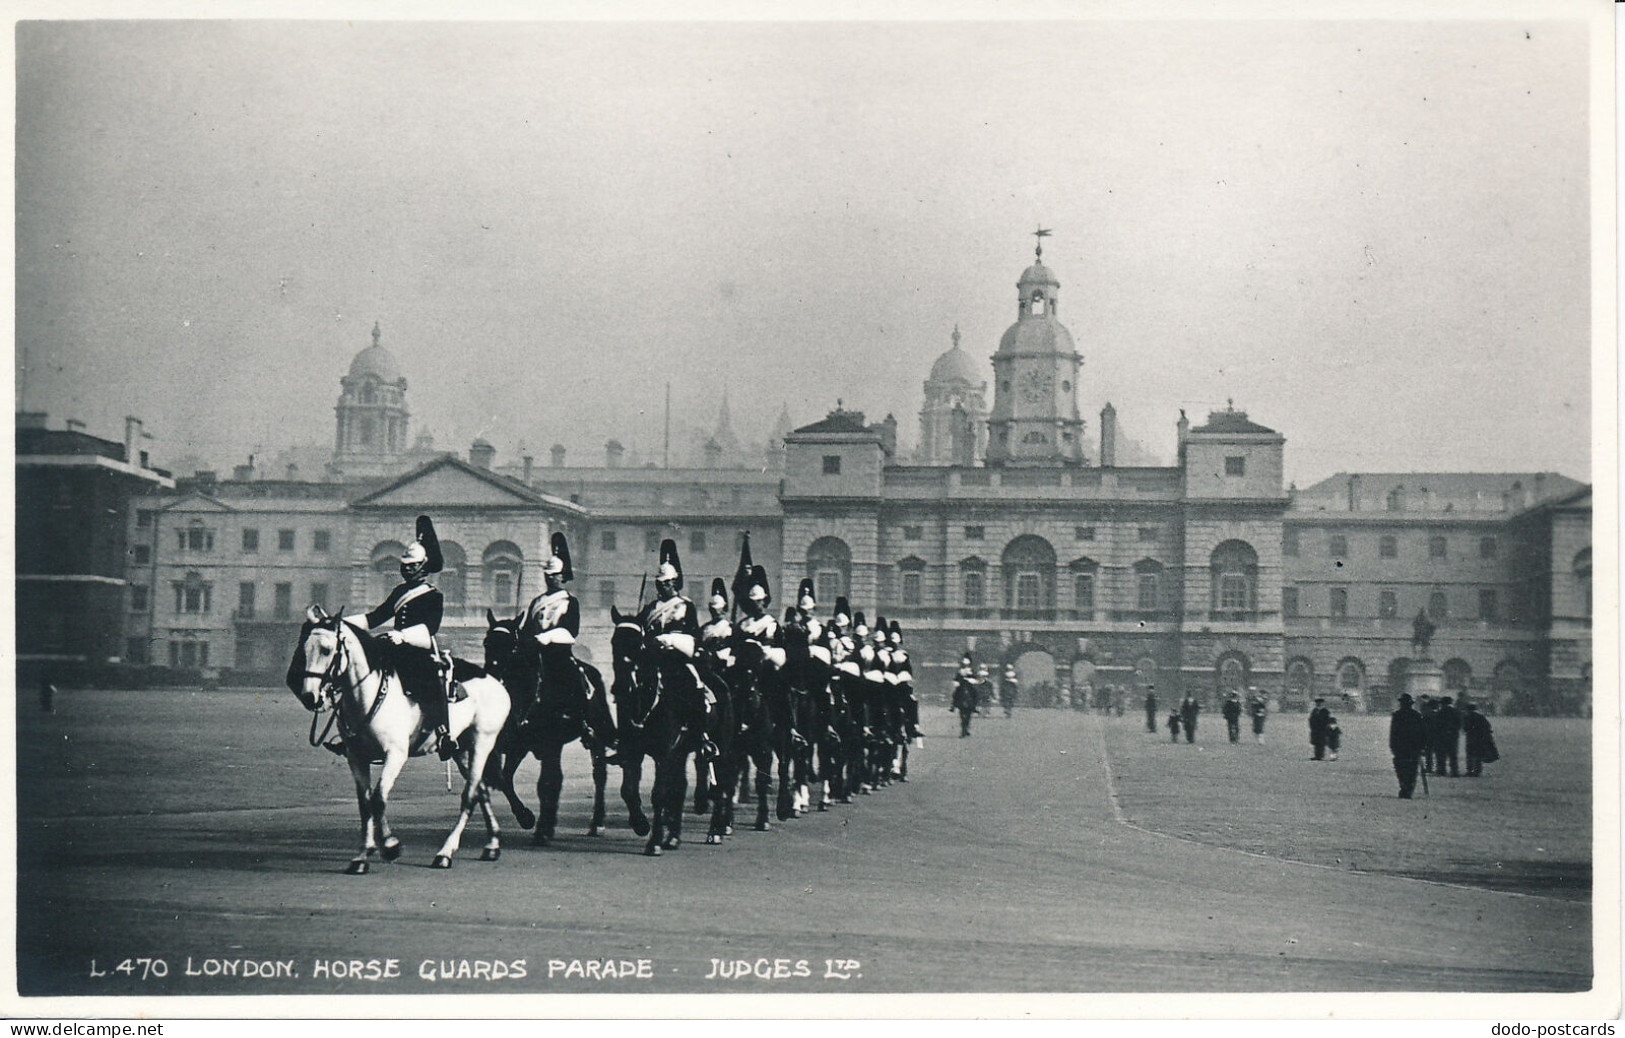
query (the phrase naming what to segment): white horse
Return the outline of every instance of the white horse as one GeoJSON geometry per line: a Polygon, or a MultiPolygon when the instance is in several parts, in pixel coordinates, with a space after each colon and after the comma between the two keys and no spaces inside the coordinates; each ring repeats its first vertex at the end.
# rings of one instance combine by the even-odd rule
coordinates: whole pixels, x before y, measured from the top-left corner
{"type": "MultiPolygon", "coordinates": [[[[375,663],[367,637],[356,627],[314,605],[309,608],[288,676],[288,685],[309,711],[335,710],[345,742],[347,758],[355,784],[362,825],[362,848],[346,870],[353,875],[366,874],[374,853],[391,862],[401,855],[400,840],[390,832],[385,812],[390,791],[409,756],[425,754],[432,730],[419,706],[405,695],[394,672],[375,663]],[[376,784],[372,782],[372,762],[382,758],[382,769],[376,784]]],[[[463,743],[455,760],[465,779],[457,822],[433,860],[434,868],[449,868],[475,805],[480,806],[490,835],[481,860],[496,861],[500,854],[500,831],[483,780],[484,769],[510,710],[509,694],[499,680],[480,675],[461,682],[468,698],[449,705],[449,731],[463,743]]]]}

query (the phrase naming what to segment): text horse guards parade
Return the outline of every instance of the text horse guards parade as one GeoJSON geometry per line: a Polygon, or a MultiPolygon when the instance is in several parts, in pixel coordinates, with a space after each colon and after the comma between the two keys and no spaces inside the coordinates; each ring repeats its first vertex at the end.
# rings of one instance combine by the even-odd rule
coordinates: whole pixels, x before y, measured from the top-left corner
{"type": "Polygon", "coordinates": [[[629,823],[651,856],[680,846],[690,759],[695,773],[694,811],[710,817],[706,843],[717,844],[733,834],[736,799],[755,797],[754,829],[769,831],[769,801],[776,785],[775,813],[780,821],[823,810],[907,778],[909,748],[922,745],[913,676],[900,625],[877,616],[873,626],[841,596],[828,620],[818,617],[812,581],[804,580],[780,619],[774,616],[767,572],[752,562],[747,532],[732,585],[713,579],[703,621],[687,596],[675,541],[661,542],[652,599],[631,615],[612,607],[612,682],[573,654],[582,619],[579,603],[566,587],[573,577],[567,538],[555,532],[543,570],[546,589],[514,618],[490,615],[481,665],[448,655],[436,645],[444,598],[428,579],[443,565],[431,518],[418,516],[415,539],[400,558],[401,581],[378,607],[361,615],[330,615],[310,606],[287,675],[288,686],[313,715],[309,740],[346,757],[354,780],[362,825],[361,846],[348,871],[364,875],[374,855],[394,861],[402,850],[385,817],[390,791],[409,757],[432,754],[456,763],[464,779],[457,820],[432,863],[448,869],[472,814],[479,809],[488,830],[482,861],[500,856],[500,830],[489,792],[501,791],[516,821],[544,846],[554,838],[563,779],[562,747],[579,738],[591,757],[595,800],[588,835],[603,833],[608,766],[618,764],[629,823]],[[536,812],[513,789],[514,774],[528,754],[540,762],[536,812]],[[652,761],[651,811],[645,812],[641,791],[644,759],[652,761]]]}

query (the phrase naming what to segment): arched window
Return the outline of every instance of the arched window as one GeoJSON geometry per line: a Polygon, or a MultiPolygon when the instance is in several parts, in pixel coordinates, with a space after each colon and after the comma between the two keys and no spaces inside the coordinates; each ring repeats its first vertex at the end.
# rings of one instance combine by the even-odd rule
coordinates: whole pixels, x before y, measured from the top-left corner
{"type": "Polygon", "coordinates": [[[1220,659],[1217,670],[1219,691],[1226,692],[1244,690],[1247,684],[1248,664],[1246,657],[1238,653],[1229,653],[1220,659]]]}
{"type": "Polygon", "coordinates": [[[1210,559],[1212,582],[1212,608],[1215,612],[1234,613],[1252,612],[1256,610],[1256,594],[1258,571],[1258,558],[1255,550],[1243,540],[1229,540],[1220,544],[1213,552],[1210,559]]]}
{"type": "Polygon", "coordinates": [[[808,547],[806,572],[813,579],[815,596],[819,602],[833,604],[837,596],[848,594],[851,570],[851,552],[845,542],[835,537],[824,537],[816,540],[808,547]]]}
{"type": "Polygon", "coordinates": [[[442,540],[440,545],[444,563],[441,572],[431,576],[430,581],[442,592],[446,608],[450,610],[462,609],[467,603],[467,563],[465,550],[455,542],[442,540]]]}
{"type": "Polygon", "coordinates": [[[482,556],[484,594],[485,602],[497,613],[505,616],[514,613],[520,603],[523,554],[519,546],[507,541],[496,541],[487,547],[482,556]]]}
{"type": "Polygon", "coordinates": [[[1142,613],[1161,613],[1163,590],[1162,584],[1163,568],[1162,564],[1153,559],[1145,558],[1134,564],[1136,598],[1135,603],[1135,610],[1142,613]]]}
{"type": "Polygon", "coordinates": [[[1430,594],[1428,602],[1428,617],[1436,623],[1441,623],[1448,618],[1448,597],[1444,591],[1435,591],[1430,594]]]}
{"type": "Polygon", "coordinates": [[[1453,658],[1443,665],[1444,688],[1464,694],[1470,686],[1471,668],[1467,662],[1459,658],[1453,658]]]}
{"type": "Polygon", "coordinates": [[[959,562],[960,576],[961,601],[966,610],[981,610],[986,608],[986,561],[974,556],[959,562]]]}
{"type": "Polygon", "coordinates": [[[1295,699],[1308,699],[1313,686],[1313,666],[1307,659],[1297,658],[1288,663],[1285,674],[1286,690],[1295,699]]]}
{"type": "Polygon", "coordinates": [[[1045,314],[1046,310],[1046,300],[1043,292],[1035,292],[1032,297],[1031,309],[1031,313],[1036,316],[1041,316],[1045,314]]]}
{"type": "Polygon", "coordinates": [[[372,573],[372,596],[373,604],[383,601],[399,581],[399,562],[404,549],[403,545],[395,541],[384,541],[375,546],[370,555],[370,569],[372,573]]]}
{"type": "Polygon", "coordinates": [[[1399,657],[1390,661],[1388,666],[1387,677],[1390,692],[1395,695],[1407,691],[1408,685],[1408,676],[1411,660],[1405,657],[1399,657]]]}
{"type": "Polygon", "coordinates": [[[1364,688],[1365,682],[1365,670],[1362,662],[1357,659],[1349,658],[1340,662],[1337,669],[1337,688],[1343,692],[1358,692],[1364,688]]]}
{"type": "Polygon", "coordinates": [[[1522,677],[1520,668],[1514,661],[1507,660],[1500,663],[1494,668],[1492,680],[1492,687],[1496,692],[1515,693],[1522,689],[1522,677]]]}
{"type": "Polygon", "coordinates": [[[1036,618],[1053,611],[1055,604],[1056,557],[1052,546],[1040,536],[1027,534],[1016,538],[1007,545],[1002,557],[1005,607],[1017,617],[1036,618]]]}
{"type": "Polygon", "coordinates": [[[1158,665],[1155,659],[1148,657],[1142,657],[1137,662],[1135,668],[1136,681],[1142,688],[1155,684],[1157,680],[1158,670],[1158,665]]]}

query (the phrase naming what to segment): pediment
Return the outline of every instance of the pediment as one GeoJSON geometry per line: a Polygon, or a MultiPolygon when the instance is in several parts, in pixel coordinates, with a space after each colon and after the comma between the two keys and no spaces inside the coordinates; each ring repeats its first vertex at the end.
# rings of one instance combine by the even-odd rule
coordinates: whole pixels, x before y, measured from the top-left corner
{"type": "Polygon", "coordinates": [[[547,504],[547,499],[516,482],[451,458],[443,458],[416,470],[352,503],[355,508],[414,509],[430,513],[448,508],[535,508],[547,504]]]}

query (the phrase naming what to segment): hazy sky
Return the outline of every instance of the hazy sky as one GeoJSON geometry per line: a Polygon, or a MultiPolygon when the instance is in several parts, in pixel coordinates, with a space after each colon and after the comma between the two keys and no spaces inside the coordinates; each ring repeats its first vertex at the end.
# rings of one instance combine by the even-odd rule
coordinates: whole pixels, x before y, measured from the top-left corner
{"type": "Polygon", "coordinates": [[[679,426],[710,422],[725,384],[741,438],[764,440],[782,403],[804,425],[836,404],[898,417],[906,445],[916,442],[922,382],[957,322],[971,355],[984,361],[1016,314],[1015,280],[1032,258],[1034,226],[1054,228],[1043,257],[1060,279],[1059,313],[1085,358],[1079,398],[1091,431],[1109,399],[1128,433],[1168,456],[1180,407],[1196,422],[1228,399],[1287,436],[1287,474],[1301,484],[1339,470],[1554,470],[1589,479],[1590,321],[1587,34],[1578,22],[1504,20],[775,24],[467,24],[335,22],[30,22],[17,30],[17,350],[28,350],[27,405],[118,439],[125,413],[144,417],[164,461],[195,452],[227,466],[256,446],[331,442],[338,381],[377,323],[407,375],[414,430],[432,429],[442,450],[488,437],[504,460],[563,441],[577,463],[601,457],[606,438],[659,452],[664,383],[671,382],[679,426]]]}

